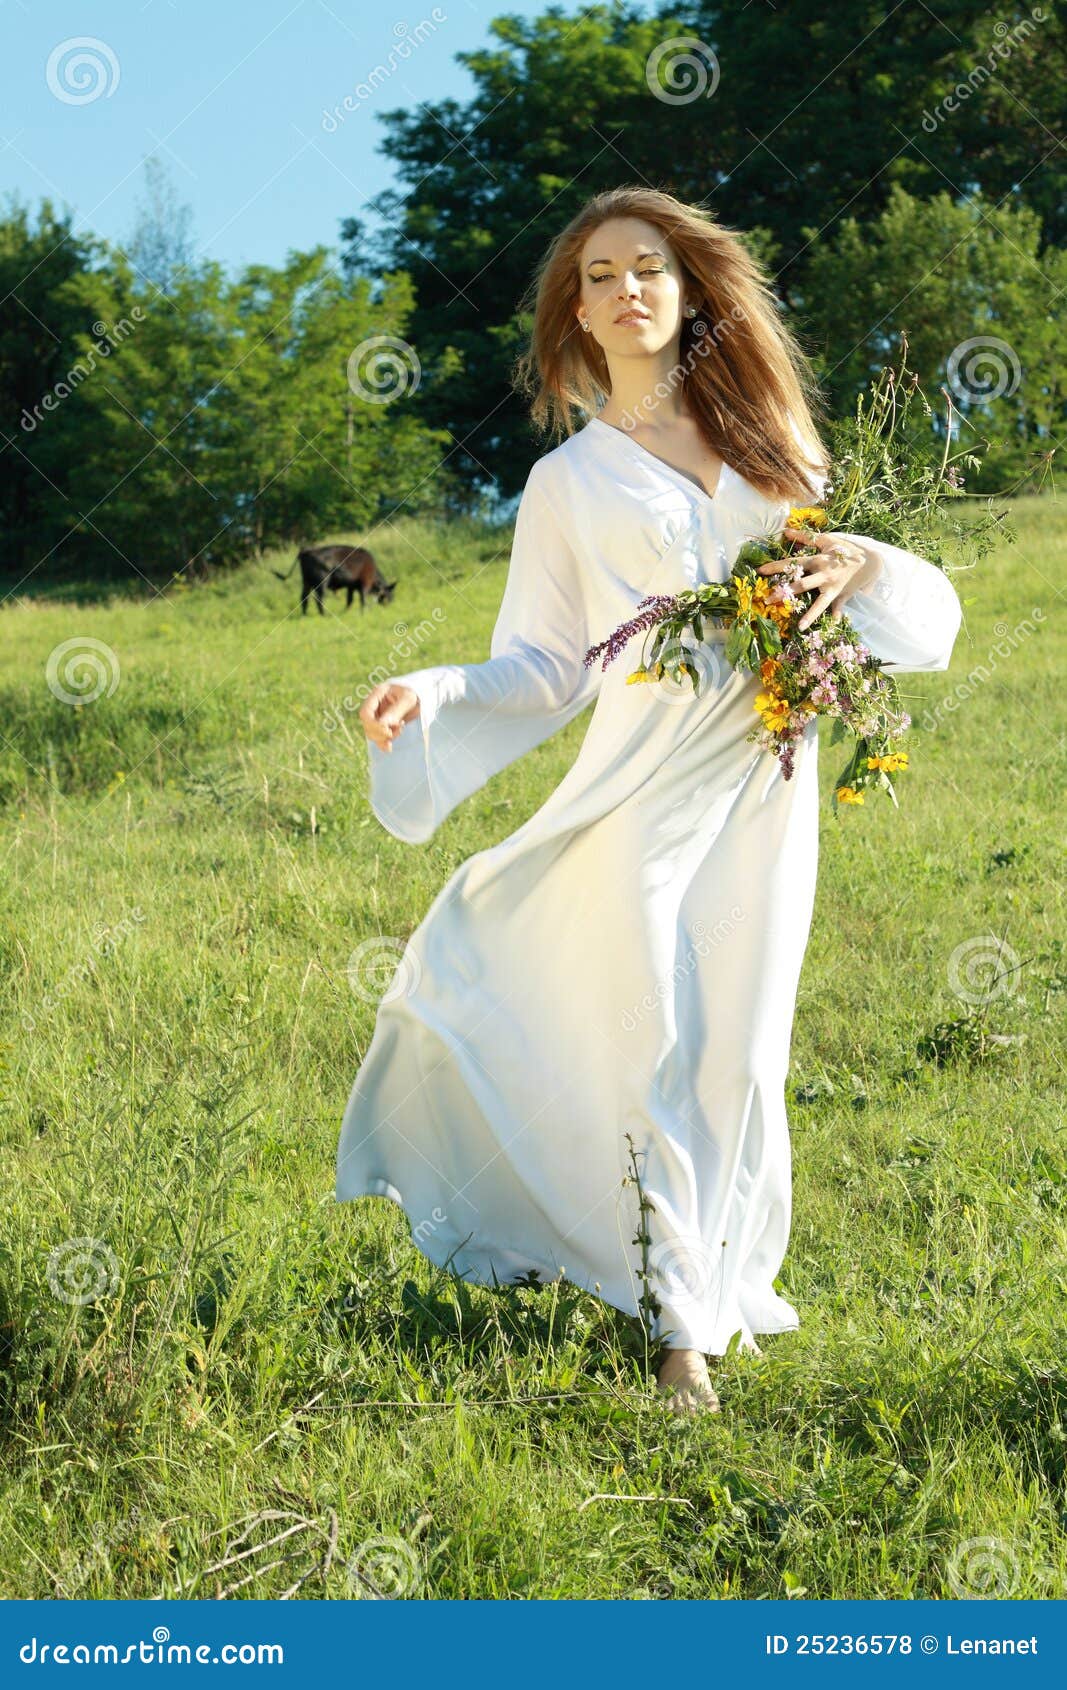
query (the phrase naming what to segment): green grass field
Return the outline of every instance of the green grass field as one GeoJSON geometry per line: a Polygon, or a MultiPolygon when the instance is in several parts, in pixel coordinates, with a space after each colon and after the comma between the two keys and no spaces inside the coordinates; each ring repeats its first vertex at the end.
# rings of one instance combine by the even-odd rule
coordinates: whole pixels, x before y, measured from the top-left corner
{"type": "MultiPolygon", "coordinates": [[[[716,1373],[724,1413],[689,1422],[657,1405],[640,1324],[567,1285],[486,1292],[437,1270],[413,1247],[402,1211],[378,1197],[338,1206],[332,1185],[339,1120],[376,1013],[348,984],[347,959],[371,935],[402,943],[461,860],[511,832],[543,802],[575,756],[587,718],[493,779],[420,848],[394,841],[370,815],[357,689],[369,673],[484,659],[507,567],[507,534],[407,523],[370,541],[388,577],[402,577],[393,605],[299,615],[297,573],[283,586],[266,566],[154,598],[135,586],[105,599],[31,580],[0,611],[2,918],[0,1282],[1,1595],[8,1597],[848,1597],[1063,1596],[1067,1574],[1067,1157],[1062,1108],[1062,630],[1054,621],[1067,559],[1067,520],[1055,499],[1016,503],[1017,540],[957,582],[966,616],[949,673],[901,677],[911,714],[937,723],[914,734],[899,814],[887,801],[834,818],[825,799],[819,893],[797,1010],[789,1084],[795,1183],[793,1233],[779,1286],[801,1313],[800,1331],[763,1339],[763,1358],[729,1355],[716,1373]],[[96,640],[115,691],[78,706],[54,697],[46,673],[59,645],[96,640]]],[[[823,740],[824,794],[844,758],[823,740]]]]}

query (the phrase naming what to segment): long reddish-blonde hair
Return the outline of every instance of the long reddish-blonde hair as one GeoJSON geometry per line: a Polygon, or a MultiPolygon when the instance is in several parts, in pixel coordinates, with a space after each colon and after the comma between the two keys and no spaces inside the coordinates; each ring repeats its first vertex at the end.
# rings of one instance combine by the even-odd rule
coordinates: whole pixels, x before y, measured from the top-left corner
{"type": "Polygon", "coordinates": [[[820,433],[826,414],[810,361],[782,317],[770,279],[746,247],[739,233],[718,223],[707,209],[682,202],[665,191],[642,187],[621,187],[594,195],[552,241],[534,276],[523,307],[534,314],[530,343],[514,364],[515,387],[530,398],[529,415],[537,428],[558,438],[575,433],[574,410],[593,416],[611,390],[605,354],[593,335],[582,331],[576,315],[581,289],[580,257],[587,237],[609,218],[636,217],[654,225],[670,243],[680,262],[687,301],[698,305],[696,318],[683,317],[677,378],[689,410],[711,449],[769,498],[803,499],[812,470],[825,471],[830,463],[820,433]],[[814,455],[806,458],[789,419],[814,455]]]}

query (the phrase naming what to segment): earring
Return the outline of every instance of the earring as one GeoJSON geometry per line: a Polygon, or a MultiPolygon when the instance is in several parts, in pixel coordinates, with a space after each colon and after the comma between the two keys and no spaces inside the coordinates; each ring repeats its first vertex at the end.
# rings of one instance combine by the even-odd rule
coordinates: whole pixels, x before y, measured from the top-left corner
{"type": "Polygon", "coordinates": [[[579,319],[582,329],[587,332],[590,331],[591,327],[590,323],[584,319],[579,319]]]}
{"type": "Polygon", "coordinates": [[[695,317],[697,313],[697,308],[693,305],[686,306],[685,314],[689,317],[695,317]]]}

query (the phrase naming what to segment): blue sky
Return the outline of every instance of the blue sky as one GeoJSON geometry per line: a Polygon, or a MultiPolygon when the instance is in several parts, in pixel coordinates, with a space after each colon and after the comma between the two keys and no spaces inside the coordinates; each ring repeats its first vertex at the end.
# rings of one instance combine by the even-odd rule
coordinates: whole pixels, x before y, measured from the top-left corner
{"type": "Polygon", "coordinates": [[[145,193],[144,158],[153,152],[163,160],[178,198],[191,207],[197,251],[235,268],[246,262],[280,263],[291,249],[338,243],[341,217],[361,214],[371,233],[378,225],[365,203],[395,182],[391,163],[377,151],[385,132],[375,113],[448,96],[467,100],[472,81],[453,55],[489,43],[489,21],[502,13],[537,16],[546,0],[402,0],[386,6],[358,0],[94,0],[90,6],[65,0],[0,0],[0,198],[6,208],[11,191],[34,208],[45,195],[74,212],[75,225],[125,245],[145,193]],[[395,52],[398,41],[420,27],[422,38],[405,60],[395,52]],[[381,86],[368,92],[366,81],[377,65],[389,70],[381,86]],[[345,95],[356,100],[361,82],[365,92],[356,110],[343,110],[345,95]],[[323,114],[342,108],[332,130],[323,114]]]}

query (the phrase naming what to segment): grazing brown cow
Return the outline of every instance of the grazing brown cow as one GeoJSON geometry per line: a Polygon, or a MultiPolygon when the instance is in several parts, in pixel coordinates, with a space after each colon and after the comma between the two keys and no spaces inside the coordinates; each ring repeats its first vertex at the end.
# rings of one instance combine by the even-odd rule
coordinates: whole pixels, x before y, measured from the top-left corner
{"type": "Polygon", "coordinates": [[[310,595],[314,592],[319,612],[324,615],[323,588],[347,591],[346,609],[350,608],[355,592],[360,593],[361,609],[365,609],[365,595],[369,593],[383,604],[390,602],[398,582],[387,583],[380,573],[372,555],[366,548],[336,544],[301,548],[289,571],[284,574],[276,570],[271,571],[281,580],[286,580],[299,561],[302,574],[301,609],[305,615],[310,595]]]}

